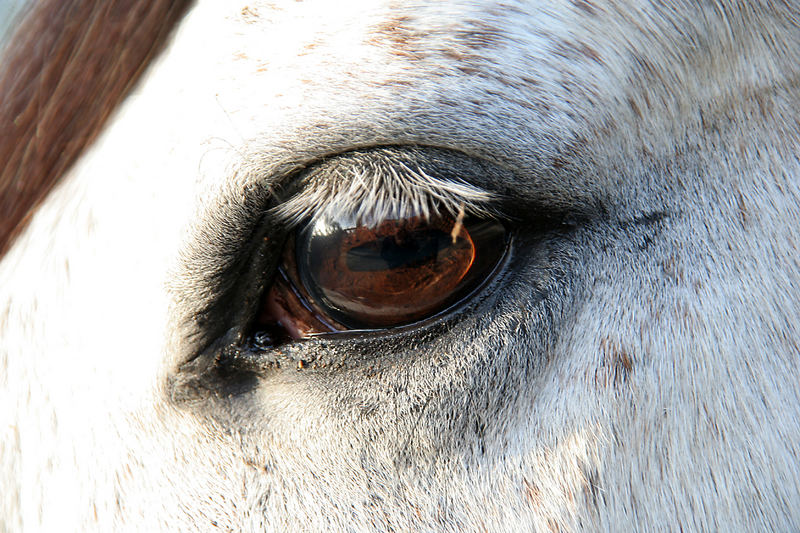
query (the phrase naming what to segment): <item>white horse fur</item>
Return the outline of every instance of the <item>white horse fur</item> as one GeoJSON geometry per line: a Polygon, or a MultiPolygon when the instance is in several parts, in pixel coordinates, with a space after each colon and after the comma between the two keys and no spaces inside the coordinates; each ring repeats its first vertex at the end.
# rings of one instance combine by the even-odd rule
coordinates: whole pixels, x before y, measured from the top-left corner
{"type": "Polygon", "coordinates": [[[253,1],[200,0],[98,139],[53,191],[0,264],[0,531],[701,531],[800,531],[800,236],[800,10],[795,2],[749,1],[544,0],[535,2],[253,1]],[[230,390],[192,368],[193,354],[214,349],[245,303],[227,295],[232,269],[251,253],[253,229],[271,209],[269,191],[325,156],[389,145],[377,170],[350,188],[346,173],[302,181],[281,217],[315,216],[332,201],[345,208],[362,198],[402,212],[397,203],[490,208],[512,231],[510,254],[499,275],[470,300],[431,325],[289,343],[281,349],[297,360],[337,361],[323,369],[288,365],[256,372],[240,389],[230,390]],[[415,171],[388,176],[393,154],[438,147],[497,170],[454,181],[415,171]],[[543,231],[535,220],[558,212],[563,225],[543,231]]]}

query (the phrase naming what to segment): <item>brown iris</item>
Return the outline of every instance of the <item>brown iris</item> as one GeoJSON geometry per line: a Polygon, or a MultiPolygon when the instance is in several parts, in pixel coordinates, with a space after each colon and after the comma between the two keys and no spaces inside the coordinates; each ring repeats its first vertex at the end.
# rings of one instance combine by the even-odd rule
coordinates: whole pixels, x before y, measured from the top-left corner
{"type": "Polygon", "coordinates": [[[282,272],[267,298],[260,322],[278,322],[294,338],[314,333],[352,329],[374,329],[395,327],[419,321],[442,311],[462,298],[488,276],[506,249],[506,233],[502,224],[489,220],[458,220],[449,216],[429,217],[414,216],[375,222],[351,221],[344,217],[321,217],[299,232],[293,241],[295,254],[285,253],[282,272]]]}

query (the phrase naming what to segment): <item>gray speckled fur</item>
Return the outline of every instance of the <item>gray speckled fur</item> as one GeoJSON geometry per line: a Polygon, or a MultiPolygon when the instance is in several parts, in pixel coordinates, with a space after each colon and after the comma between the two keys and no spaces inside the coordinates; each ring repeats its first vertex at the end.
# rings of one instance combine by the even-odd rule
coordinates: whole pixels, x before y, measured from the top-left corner
{"type": "MultiPolygon", "coordinates": [[[[669,2],[627,1],[282,3],[205,1],[193,8],[171,45],[93,148],[48,199],[0,267],[0,531],[220,530],[319,531],[795,531],[800,529],[800,392],[799,337],[800,116],[798,7],[792,2],[669,2]],[[241,389],[198,389],[198,396],[177,401],[170,388],[193,355],[237,334],[227,326],[253,305],[242,248],[253,235],[276,237],[265,215],[272,186],[320,160],[351,150],[392,145],[440,147],[487,161],[499,175],[475,186],[540,210],[577,215],[567,229],[541,229],[535,212],[513,219],[514,238],[504,272],[463,309],[426,326],[386,334],[317,339],[285,348],[287,358],[325,361],[322,369],[287,367],[253,376],[241,389]]],[[[298,210],[321,203],[312,193],[298,210]]],[[[257,259],[270,264],[269,246],[257,259]]]]}

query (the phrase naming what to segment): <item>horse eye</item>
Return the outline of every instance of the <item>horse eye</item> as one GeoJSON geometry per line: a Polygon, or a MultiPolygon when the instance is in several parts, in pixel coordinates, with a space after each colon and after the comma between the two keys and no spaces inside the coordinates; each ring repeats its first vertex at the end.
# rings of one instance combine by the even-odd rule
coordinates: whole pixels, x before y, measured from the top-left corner
{"type": "Polygon", "coordinates": [[[278,323],[294,338],[322,332],[392,328],[414,323],[438,314],[464,298],[490,275],[506,250],[506,230],[502,224],[493,220],[458,219],[448,216],[424,217],[420,216],[374,221],[353,221],[347,217],[323,216],[300,229],[287,245],[280,275],[267,296],[259,322],[262,331],[278,323]]]}

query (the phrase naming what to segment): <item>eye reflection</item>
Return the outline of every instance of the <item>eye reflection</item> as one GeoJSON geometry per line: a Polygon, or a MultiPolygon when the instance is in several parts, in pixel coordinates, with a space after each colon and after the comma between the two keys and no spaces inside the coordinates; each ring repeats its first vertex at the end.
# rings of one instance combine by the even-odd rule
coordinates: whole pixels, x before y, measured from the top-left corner
{"type": "Polygon", "coordinates": [[[324,217],[298,234],[296,249],[296,264],[301,283],[318,305],[336,321],[350,328],[381,328],[397,326],[423,319],[441,310],[479,282],[497,262],[505,248],[505,228],[496,221],[468,221],[461,223],[448,216],[426,218],[416,216],[373,223],[352,223],[324,217]]]}
{"type": "Polygon", "coordinates": [[[349,217],[324,216],[309,224],[288,241],[278,274],[266,296],[256,324],[258,338],[268,340],[260,343],[266,347],[279,344],[291,338],[298,339],[317,334],[352,330],[383,329],[408,325],[436,315],[461,300],[488,277],[506,250],[507,238],[504,225],[492,220],[458,220],[450,216],[423,217],[417,216],[377,221],[355,221],[349,217]]]}

